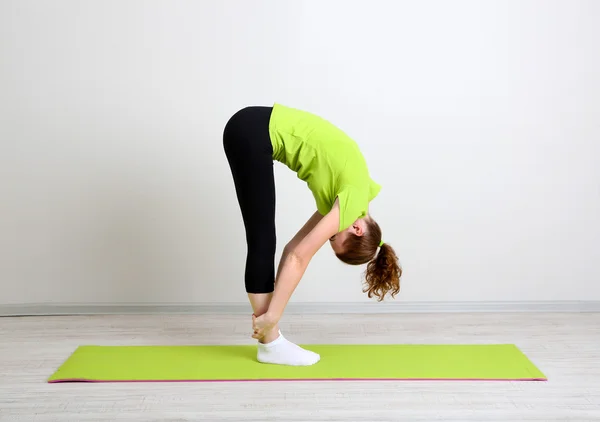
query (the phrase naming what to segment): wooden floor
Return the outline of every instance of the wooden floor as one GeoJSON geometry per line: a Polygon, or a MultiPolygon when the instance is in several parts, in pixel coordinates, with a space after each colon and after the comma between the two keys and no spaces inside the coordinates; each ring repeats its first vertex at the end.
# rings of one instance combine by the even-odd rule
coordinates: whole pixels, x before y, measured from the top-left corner
{"type": "Polygon", "coordinates": [[[46,379],[80,344],[122,345],[161,344],[251,344],[249,318],[240,316],[204,315],[155,315],[0,318],[0,421],[287,421],[600,421],[600,314],[574,314],[410,314],[376,315],[287,315],[281,329],[292,341],[304,343],[514,343],[548,376],[549,382],[391,382],[313,382],[90,384],[47,384],[46,379]]]}

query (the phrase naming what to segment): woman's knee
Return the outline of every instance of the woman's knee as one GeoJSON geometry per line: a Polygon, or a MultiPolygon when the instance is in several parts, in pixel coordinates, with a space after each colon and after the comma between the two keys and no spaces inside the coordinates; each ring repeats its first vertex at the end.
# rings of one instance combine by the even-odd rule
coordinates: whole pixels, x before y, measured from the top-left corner
{"type": "Polygon", "coordinates": [[[267,256],[274,256],[276,251],[276,235],[273,233],[262,233],[258,235],[249,236],[247,240],[249,254],[267,256]]]}

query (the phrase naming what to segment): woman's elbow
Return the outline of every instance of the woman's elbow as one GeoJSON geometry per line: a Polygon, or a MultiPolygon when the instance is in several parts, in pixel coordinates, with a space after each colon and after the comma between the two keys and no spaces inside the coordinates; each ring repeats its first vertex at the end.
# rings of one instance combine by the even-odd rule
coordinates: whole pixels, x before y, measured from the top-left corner
{"type": "Polygon", "coordinates": [[[288,255],[294,251],[295,245],[291,242],[290,242],[286,244],[283,250],[283,253],[286,255],[288,255]]]}
{"type": "Polygon", "coordinates": [[[286,259],[288,264],[294,267],[303,268],[307,266],[310,258],[306,257],[299,251],[295,249],[290,249],[286,257],[286,259]]]}

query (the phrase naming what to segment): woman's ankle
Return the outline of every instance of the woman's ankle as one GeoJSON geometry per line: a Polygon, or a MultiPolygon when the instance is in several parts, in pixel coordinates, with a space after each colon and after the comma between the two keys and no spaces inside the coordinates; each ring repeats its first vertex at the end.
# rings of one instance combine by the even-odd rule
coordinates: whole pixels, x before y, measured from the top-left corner
{"type": "Polygon", "coordinates": [[[279,337],[280,334],[278,325],[276,325],[259,340],[260,343],[266,344],[271,342],[275,340],[279,337]]]}

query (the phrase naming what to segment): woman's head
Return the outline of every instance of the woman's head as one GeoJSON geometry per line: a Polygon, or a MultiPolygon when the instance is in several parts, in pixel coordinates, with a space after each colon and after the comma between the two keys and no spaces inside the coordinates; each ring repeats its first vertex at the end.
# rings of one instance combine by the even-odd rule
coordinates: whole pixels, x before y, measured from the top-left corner
{"type": "Polygon", "coordinates": [[[365,286],[364,291],[371,297],[376,296],[380,302],[388,292],[393,297],[400,291],[400,279],[402,270],[398,263],[398,259],[393,248],[387,244],[380,245],[382,238],[382,232],[376,221],[369,216],[357,220],[347,229],[337,234],[330,239],[331,246],[339,259],[344,262],[351,265],[359,265],[368,263],[365,275],[365,286]]]}

